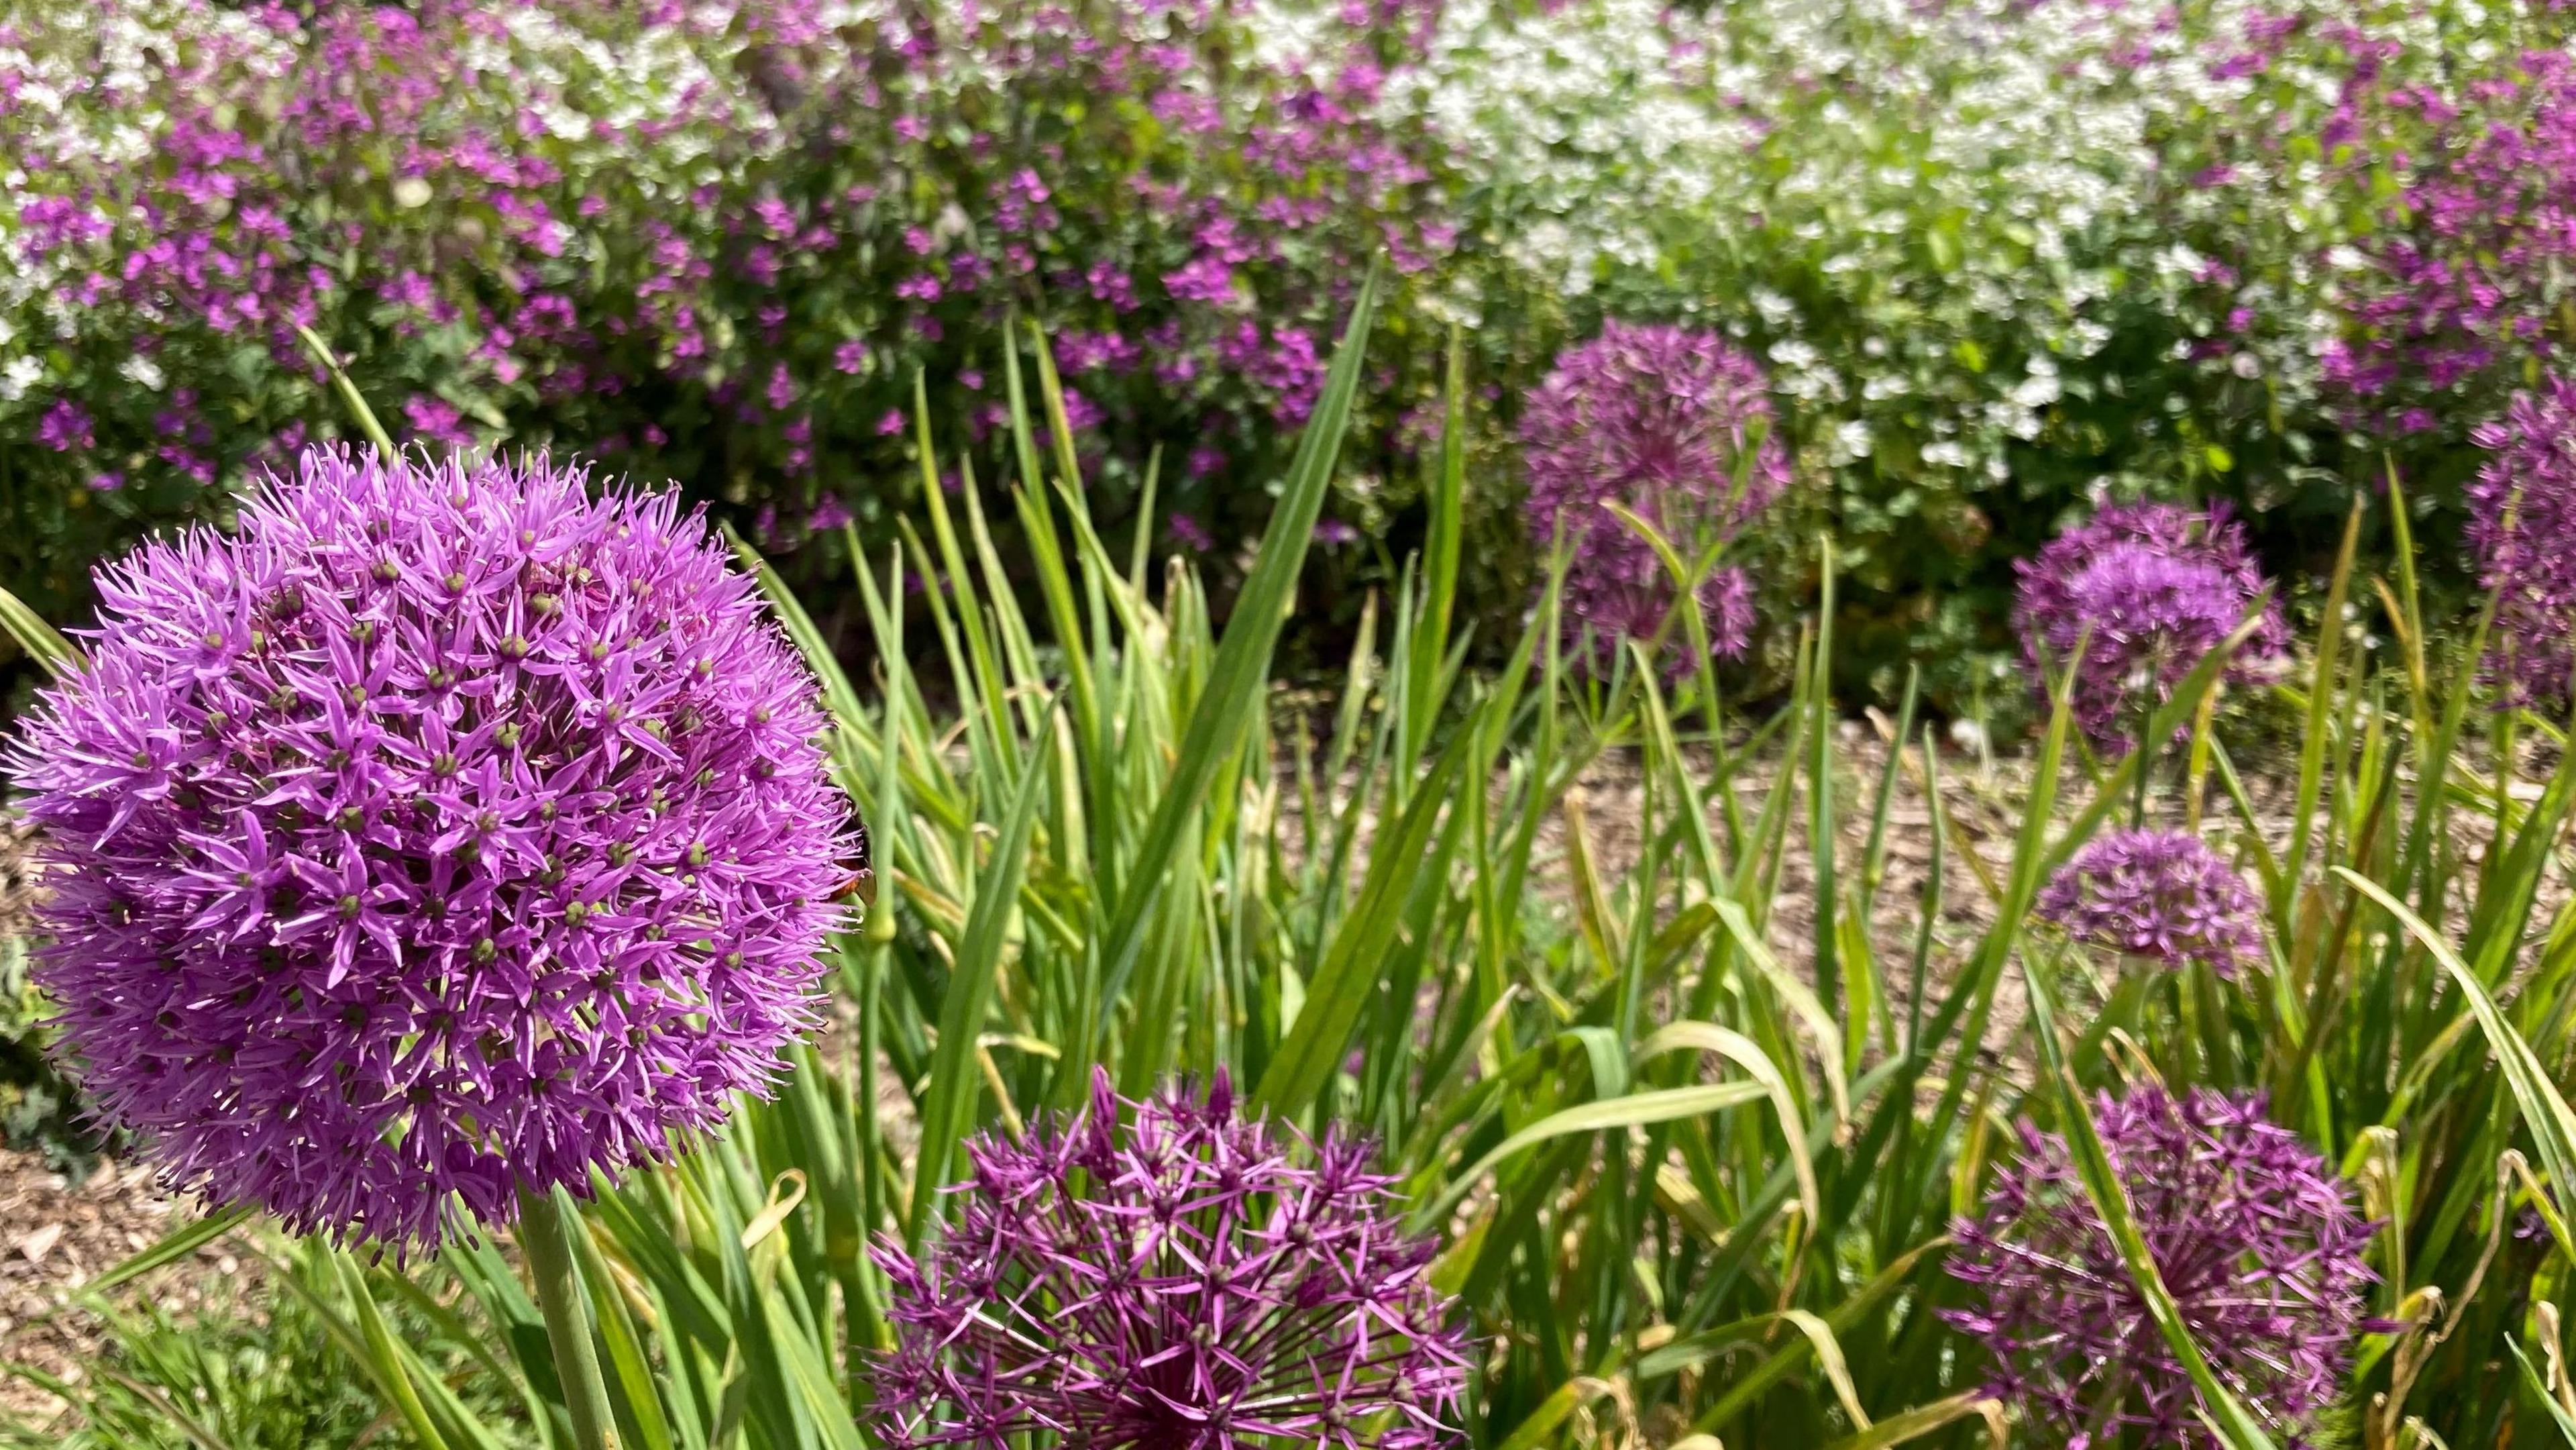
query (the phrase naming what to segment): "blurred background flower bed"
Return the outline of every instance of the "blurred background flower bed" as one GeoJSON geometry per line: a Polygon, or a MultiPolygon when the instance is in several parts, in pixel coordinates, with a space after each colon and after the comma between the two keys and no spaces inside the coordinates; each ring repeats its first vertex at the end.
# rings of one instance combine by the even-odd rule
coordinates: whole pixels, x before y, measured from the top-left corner
{"type": "MultiPolygon", "coordinates": [[[[840,641],[856,637],[838,522],[878,544],[921,507],[918,447],[904,423],[917,381],[967,431],[939,486],[1003,464],[1001,340],[1013,316],[1048,329],[1103,532],[1195,554],[1223,599],[1238,584],[1359,271],[1382,254],[1398,273],[1342,474],[1319,527],[1295,649],[1328,663],[1427,524],[1422,488],[1446,333],[1462,327],[1473,360],[1464,606],[1488,662],[1540,572],[1526,502],[1549,487],[1519,446],[1544,378],[1609,324],[1680,327],[1722,339],[1773,422],[1788,484],[1764,542],[1830,529],[1844,552],[1842,690],[1892,709],[1909,662],[1947,714],[2009,713],[2011,562],[2105,498],[2231,499],[2275,569],[2321,578],[2346,501],[2397,468],[2433,544],[2457,539],[2476,432],[2565,340],[2569,87],[2559,6],[1965,0],[1659,7],[1632,0],[1223,0],[1208,4],[608,3],[325,5],[29,0],[0,21],[0,580],[48,613],[82,606],[89,563],[172,521],[225,518],[256,471],[347,427],[293,325],[327,335],[402,439],[570,450],[685,487],[779,557],[840,641]]],[[[1770,630],[1742,667],[1776,689],[1790,642],[1770,630]]],[[[2441,547],[2426,582],[2456,599],[2469,580],[2441,547]]]]}

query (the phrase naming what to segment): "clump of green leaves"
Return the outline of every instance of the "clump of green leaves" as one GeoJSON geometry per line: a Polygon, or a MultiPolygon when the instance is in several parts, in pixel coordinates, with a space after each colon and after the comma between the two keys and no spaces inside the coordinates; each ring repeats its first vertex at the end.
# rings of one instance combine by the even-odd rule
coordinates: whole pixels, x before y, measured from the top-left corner
{"type": "MultiPolygon", "coordinates": [[[[1785,704],[1747,717],[1729,708],[1710,669],[1662,669],[1677,640],[1708,657],[1687,609],[1597,668],[1569,668],[1553,585],[1493,673],[1470,674],[1459,600],[1465,455],[1453,446],[1435,477],[1429,544],[1364,618],[1330,717],[1274,709],[1270,666],[1361,373],[1357,345],[1339,353],[1241,595],[1221,626],[1194,570],[1108,545],[1088,511],[1049,353],[1027,337],[1006,356],[1012,485],[998,495],[970,471],[855,575],[875,662],[853,677],[777,575],[760,577],[825,684],[834,763],[875,836],[878,905],[840,945],[835,1030],[794,1052],[781,1090],[666,1167],[604,1186],[569,1234],[623,1443],[669,1450],[752,1444],[860,1450],[872,1354],[887,1345],[887,1287],[863,1252],[877,1233],[917,1245],[937,1231],[964,1137],[1078,1102],[1097,1067],[1130,1093],[1223,1066],[1260,1111],[1375,1135],[1483,1349],[1465,1415],[1471,1444],[1514,1450],[1609,1443],[1953,1447],[2012,1441],[2015,1421],[1969,1341],[1941,1317],[1969,1291],[1946,1271],[1950,1221],[1980,1201],[2025,1121],[2068,1142],[2098,1216],[2226,1450],[2273,1450],[2278,1425],[2221,1383],[2160,1281],[2083,1104],[2135,1083],[2269,1095],[2270,1113],[2353,1184],[2377,1231],[2369,1312],[2339,1410],[2371,1450],[2521,1442],[2576,1423],[2557,1365],[2576,1119],[2555,1086],[2576,1046],[2576,913],[2557,892],[2576,772],[2555,725],[2480,699],[2476,635],[2441,649],[2423,617],[2403,499],[2392,492],[2385,565],[2364,561],[2353,515],[2319,618],[2375,603],[2371,632],[2319,634],[2272,702],[2304,720],[2283,819],[2259,807],[2212,706],[2243,627],[2165,692],[2138,738],[2190,742],[2175,762],[2087,757],[2061,700],[2000,825],[1963,818],[1909,690],[1874,759],[1852,757],[1835,693],[1837,552],[1822,540],[1785,704]],[[2265,919],[2262,959],[2234,973],[2140,974],[2033,933],[2040,889],[2099,829],[2142,815],[2199,832],[2253,883],[2265,919]],[[1634,843],[1615,847],[1576,787],[1605,768],[1634,779],[1634,843]],[[1936,857],[1902,898],[1888,867],[1901,807],[1936,857]],[[906,644],[919,638],[955,696],[935,707],[906,644]],[[1029,543],[1025,574],[994,543],[1001,516],[1029,543]],[[2515,769],[2532,734],[2550,737],[2545,775],[2515,769]]],[[[497,1244],[457,1244],[406,1270],[306,1246],[276,1270],[405,1434],[440,1450],[561,1441],[563,1409],[541,1323],[497,1244]]],[[[1720,562],[1650,537],[1684,601],[1720,562]]],[[[925,473],[941,458],[925,405],[912,421],[925,473]]]]}

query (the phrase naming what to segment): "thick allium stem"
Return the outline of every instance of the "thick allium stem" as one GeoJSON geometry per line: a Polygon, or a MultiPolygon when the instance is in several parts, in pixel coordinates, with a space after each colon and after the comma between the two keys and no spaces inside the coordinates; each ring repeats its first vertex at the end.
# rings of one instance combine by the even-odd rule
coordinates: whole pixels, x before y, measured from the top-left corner
{"type": "Polygon", "coordinates": [[[592,1334],[589,1308],[573,1258],[565,1218],[568,1197],[558,1188],[548,1191],[523,1189],[519,1197],[520,1218],[517,1236],[527,1263],[569,1415],[577,1450],[616,1450],[617,1439],[613,1417],[592,1334]]]}

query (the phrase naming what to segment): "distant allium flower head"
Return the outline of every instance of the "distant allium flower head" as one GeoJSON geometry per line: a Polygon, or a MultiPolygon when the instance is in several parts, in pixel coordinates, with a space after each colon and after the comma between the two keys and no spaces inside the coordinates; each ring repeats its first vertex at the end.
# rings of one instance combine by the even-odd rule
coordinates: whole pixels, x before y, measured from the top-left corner
{"type": "MultiPolygon", "coordinates": [[[[2120,1100],[2103,1094],[2094,1111],[2100,1134],[2160,1276],[2215,1371],[2291,1450],[2306,1446],[2311,1420],[2338,1392],[2372,1272],[2362,1262],[2373,1226],[2359,1219],[2345,1184],[2293,1134],[2264,1120],[2263,1100],[2196,1091],[2178,1102],[2155,1087],[2139,1087],[2120,1100]]],[[[2021,1156],[1999,1172],[1981,1218],[1959,1220],[1950,1272],[1982,1290],[1976,1307],[1943,1314],[1990,1352],[1990,1392],[2020,1404],[2039,1444],[2214,1447],[2195,1410],[2197,1391],[2152,1320],[2060,1137],[2023,1125],[2021,1156]]]]}
{"type": "Polygon", "coordinates": [[[2499,592],[2489,666],[2519,701],[2559,701],[2568,697],[2576,660],[2569,638],[2576,629],[2576,380],[2552,375],[2541,391],[2516,394],[2504,418],[2479,426],[2473,438],[2491,454],[2469,486],[2467,538],[2481,565],[2481,583],[2499,592]]]}
{"type": "Polygon", "coordinates": [[[2194,833],[2162,830],[2113,831],[2086,843],[2049,883],[2038,898],[2037,915],[2062,927],[2070,936],[2124,954],[2150,959],[2177,968],[2197,962],[2224,978],[2262,961],[2261,906],[2241,877],[2194,833]]]}
{"type": "Polygon", "coordinates": [[[587,493],[583,471],[546,462],[391,460],[317,448],[242,508],[237,533],[192,530],[102,571],[89,666],[46,691],[8,761],[46,834],[51,892],[39,978],[60,1003],[68,1047],[105,1113],[141,1132],[178,1183],[274,1212],[296,1230],[434,1248],[449,1227],[449,1192],[483,1220],[507,1219],[519,1188],[587,1190],[590,1174],[665,1152],[675,1133],[717,1124],[731,1094],[768,1083],[780,1048],[808,1026],[849,808],[827,776],[815,684],[721,544],[668,494],[587,493]]]}
{"type": "MultiPolygon", "coordinates": [[[[1650,639],[1674,600],[1671,576],[1651,546],[1605,506],[1617,502],[1653,524],[1688,559],[1734,533],[1785,489],[1789,480],[1788,456],[1774,431],[1766,378],[1758,362],[1714,332],[1608,322],[1597,338],[1561,352],[1551,373],[1529,396],[1520,429],[1529,478],[1526,518],[1532,539],[1544,550],[1562,533],[1574,551],[1562,592],[1569,639],[1590,628],[1600,664],[1622,638],[1650,639]]],[[[1731,658],[1745,651],[1753,623],[1749,585],[1742,569],[1726,565],[1701,584],[1698,599],[1715,652],[1731,658]]],[[[1676,655],[1667,667],[1676,672],[1696,664],[1676,655]]]]}
{"type": "Polygon", "coordinates": [[[895,1446],[963,1444],[1002,1450],[1030,1433],[1094,1450],[1252,1450],[1256,1447],[1430,1447],[1456,1438],[1443,1422],[1465,1383],[1465,1346],[1428,1274],[1435,1244],[1398,1230],[1386,1176],[1369,1172],[1370,1145],[1330,1135],[1320,1145],[1237,1114],[1222,1072],[1203,1101],[1183,1092],[1138,1103],[1123,1101],[1097,1073],[1089,1109],[1069,1121],[1036,1126],[1020,1144],[990,1135],[969,1143],[973,1180],[959,1187],[955,1219],[923,1263],[885,1246],[875,1256],[892,1281],[898,1347],[878,1368],[879,1431],[895,1446]]]}
{"type": "MultiPolygon", "coordinates": [[[[2013,616],[2034,685],[2045,703],[2050,673],[2064,669],[2081,643],[2086,653],[2075,673],[2070,707],[2077,723],[2102,750],[2126,751],[2142,708],[2161,701],[2244,617],[2268,582],[2253,561],[2241,526],[2229,518],[2222,503],[2203,513],[2168,504],[2111,505],[2014,566],[2021,577],[2013,616]]],[[[2275,602],[2231,663],[2230,678],[2250,679],[2254,666],[2287,652],[2287,629],[2275,602]]]]}

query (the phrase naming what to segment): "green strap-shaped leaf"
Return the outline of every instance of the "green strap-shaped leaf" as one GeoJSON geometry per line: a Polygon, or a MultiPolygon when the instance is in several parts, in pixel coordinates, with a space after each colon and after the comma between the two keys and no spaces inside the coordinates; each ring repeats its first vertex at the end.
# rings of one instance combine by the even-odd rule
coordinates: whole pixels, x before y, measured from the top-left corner
{"type": "Polygon", "coordinates": [[[1009,918],[1016,906],[1025,869],[1028,843],[1047,772],[1034,751],[1019,779],[989,866],[977,883],[974,900],[945,995],[930,1078],[922,1101],[921,1135],[906,1235],[917,1246],[948,1174],[953,1153],[966,1130],[979,1070],[973,1050],[991,1000],[1009,918]]]}
{"type": "Polygon", "coordinates": [[[1915,1440],[1959,1421],[1975,1416],[1984,1416],[1989,1426],[1992,1445],[1998,1450],[2005,1444],[2000,1402],[1976,1392],[1967,1392],[1890,1416],[1867,1429],[1831,1445],[1827,1450],[1878,1450],[1915,1440]]]}
{"type": "Polygon", "coordinates": [[[1778,1114],[1808,1224],[1822,1223],[1821,1193],[1805,1137],[1801,1112],[1780,1066],[1753,1040],[1731,1029],[1703,1021],[1672,1022],[1654,1033],[1636,1049],[1635,1058],[1640,1063],[1662,1053],[1677,1050],[1717,1053],[1739,1066],[1766,1090],[1778,1114]]]}
{"type": "Polygon", "coordinates": [[[2545,1408],[2567,1444],[2576,1448],[2576,1418],[2549,1390],[2547,1384],[2519,1343],[2509,1338],[2505,1342],[2519,1365],[2523,1381],[2530,1392],[2545,1408]]]}
{"type": "Polygon", "coordinates": [[[1463,732],[1444,750],[1425,785],[1411,800],[1399,821],[1374,850],[1358,901],[1335,931],[1292,1028],[1265,1069],[1252,1097],[1265,1112],[1288,1117],[1302,1112],[1320,1094],[1343,1055],[1354,1025],[1377,991],[1377,984],[1440,815],[1472,740],[1463,732]]]}
{"type": "Polygon", "coordinates": [[[1071,1104],[1086,1090],[1089,1062],[1144,948],[1155,898],[1170,861],[1218,770],[1236,751],[1264,704],[1269,665],[1338,456],[1364,362],[1378,286],[1374,267],[1354,300],[1352,314],[1286,478],[1285,486],[1173,759],[1174,765],[1137,851],[1120,877],[1116,909],[1103,942],[1101,986],[1090,1006],[1091,1019],[1056,1086],[1058,1103],[1071,1104]]]}
{"type": "MultiPolygon", "coordinates": [[[[2532,1133],[2555,1192],[2564,1196],[2576,1182],[2576,1116],[2523,1036],[2511,1025],[2479,976],[2428,923],[2376,883],[2340,865],[2335,873],[2391,914],[2453,978],[2490,1042],[2491,1050],[2532,1133]]],[[[2576,1244],[2562,1246],[2576,1255],[2576,1244]]]]}
{"type": "Polygon", "coordinates": [[[1648,1091],[1560,1110],[1513,1133],[1452,1181],[1447,1190],[1415,1214],[1416,1227],[1442,1223],[1482,1178],[1516,1153],[1549,1139],[1696,1117],[1764,1099],[1767,1090],[1758,1083],[1730,1083],[1648,1091]]]}

